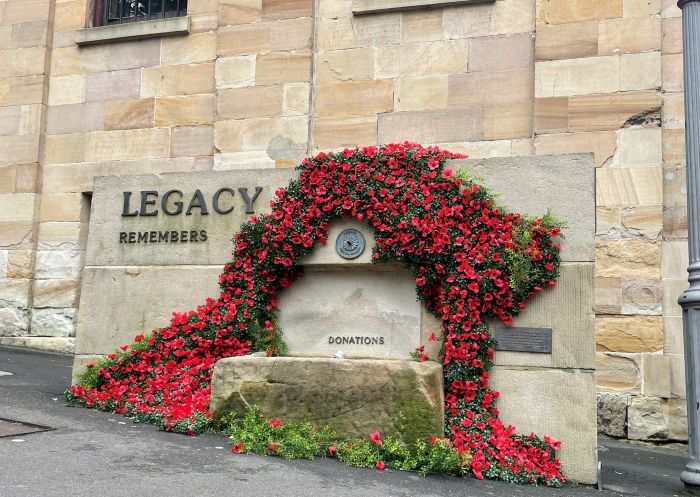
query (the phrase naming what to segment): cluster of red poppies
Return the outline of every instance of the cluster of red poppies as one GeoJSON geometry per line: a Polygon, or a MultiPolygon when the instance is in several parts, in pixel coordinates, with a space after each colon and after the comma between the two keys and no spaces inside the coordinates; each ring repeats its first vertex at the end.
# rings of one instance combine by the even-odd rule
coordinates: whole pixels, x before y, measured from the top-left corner
{"type": "Polygon", "coordinates": [[[374,231],[376,243],[374,261],[402,261],[415,275],[419,299],[441,320],[446,393],[446,431],[456,448],[471,452],[474,475],[525,482],[556,483],[564,481],[554,451],[559,447],[553,440],[515,435],[512,427],[503,425],[493,404],[499,393],[489,390],[489,371],[492,365],[494,345],[485,320],[495,317],[509,324],[531,295],[554,284],[559,264],[558,230],[503,211],[496,206],[490,193],[471,181],[460,181],[444,168],[447,160],[458,156],[447,151],[406,143],[323,154],[304,160],[298,169],[300,177],[276,192],[270,213],[245,223],[235,237],[234,261],[226,265],[220,279],[221,295],[193,311],[175,315],[169,327],[157,330],[111,357],[107,365],[99,365],[97,384],[90,388],[74,387],[68,394],[69,398],[92,407],[118,412],[177,431],[196,432],[206,426],[212,368],[218,359],[262,349],[273,355],[280,333],[274,324],[278,292],[302,275],[298,261],[327,239],[329,223],[340,216],[365,221],[374,231]],[[511,274],[514,260],[527,263],[526,279],[515,282],[511,274]]]}

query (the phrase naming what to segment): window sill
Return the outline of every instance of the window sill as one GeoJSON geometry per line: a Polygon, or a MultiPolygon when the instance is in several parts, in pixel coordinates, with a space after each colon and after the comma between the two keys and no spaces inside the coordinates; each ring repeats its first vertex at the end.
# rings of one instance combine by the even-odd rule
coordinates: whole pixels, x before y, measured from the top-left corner
{"type": "Polygon", "coordinates": [[[133,40],[155,37],[183,35],[189,34],[191,21],[190,15],[172,18],[112,25],[99,27],[87,28],[78,31],[76,35],[76,43],[80,46],[102,43],[116,42],[120,41],[133,40]]]}
{"type": "Polygon", "coordinates": [[[483,3],[492,3],[497,0],[353,0],[352,5],[352,11],[354,15],[370,14],[415,9],[425,9],[438,8],[459,5],[483,3]]]}

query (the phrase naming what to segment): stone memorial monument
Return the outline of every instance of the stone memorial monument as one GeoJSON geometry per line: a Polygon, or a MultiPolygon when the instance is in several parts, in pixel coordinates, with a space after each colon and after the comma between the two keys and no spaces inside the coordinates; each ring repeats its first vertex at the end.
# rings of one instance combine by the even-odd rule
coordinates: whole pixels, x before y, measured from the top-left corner
{"type": "MultiPolygon", "coordinates": [[[[405,267],[395,264],[372,264],[373,231],[359,221],[338,219],[330,226],[328,242],[302,260],[305,276],[279,295],[279,323],[289,350],[287,357],[244,356],[219,360],[214,371],[210,410],[216,414],[248,405],[260,405],[265,415],[329,425],[343,435],[364,435],[376,429],[408,440],[442,434],[444,393],[441,364],[411,361],[410,354],[423,344],[430,358],[438,357],[440,344],[428,338],[440,332],[440,322],[424,310],[416,298],[415,280],[405,267]]],[[[276,189],[287,184],[296,172],[270,169],[111,177],[98,178],[95,182],[77,335],[75,371],[81,370],[87,362],[133,340],[134,335],[166,324],[170,317],[161,311],[193,308],[208,296],[217,295],[220,269],[231,257],[231,236],[248,216],[266,212],[276,189]]],[[[499,201],[514,211],[540,215],[549,210],[568,224],[562,248],[561,274],[557,288],[535,297],[511,327],[493,326],[499,342],[491,383],[501,394],[498,405],[505,423],[513,423],[521,433],[546,433],[562,442],[561,459],[564,472],[573,480],[590,484],[596,481],[596,439],[595,364],[593,331],[594,207],[594,164],[590,155],[452,161],[451,168],[468,170],[501,196],[499,201]]]]}

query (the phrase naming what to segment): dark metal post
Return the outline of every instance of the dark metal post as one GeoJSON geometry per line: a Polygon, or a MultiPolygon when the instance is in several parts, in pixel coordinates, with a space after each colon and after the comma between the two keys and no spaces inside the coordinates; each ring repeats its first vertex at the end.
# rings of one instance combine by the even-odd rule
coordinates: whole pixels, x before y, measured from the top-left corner
{"type": "Polygon", "coordinates": [[[685,89],[686,155],[689,253],[690,264],[688,268],[690,287],[679,299],[679,303],[683,309],[683,321],[689,441],[689,460],[680,476],[688,492],[694,495],[700,495],[700,334],[700,88],[700,0],[680,0],[677,5],[682,9],[685,89]]]}

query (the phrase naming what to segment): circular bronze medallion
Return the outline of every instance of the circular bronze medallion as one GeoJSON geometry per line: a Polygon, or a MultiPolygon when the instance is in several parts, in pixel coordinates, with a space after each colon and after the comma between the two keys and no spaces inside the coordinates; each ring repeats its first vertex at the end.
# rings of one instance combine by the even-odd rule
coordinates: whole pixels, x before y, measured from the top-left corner
{"type": "Polygon", "coordinates": [[[365,239],[361,232],[355,229],[347,229],[341,232],[336,241],[336,249],[339,255],[344,258],[350,260],[359,257],[363,252],[365,248],[365,239]]]}

